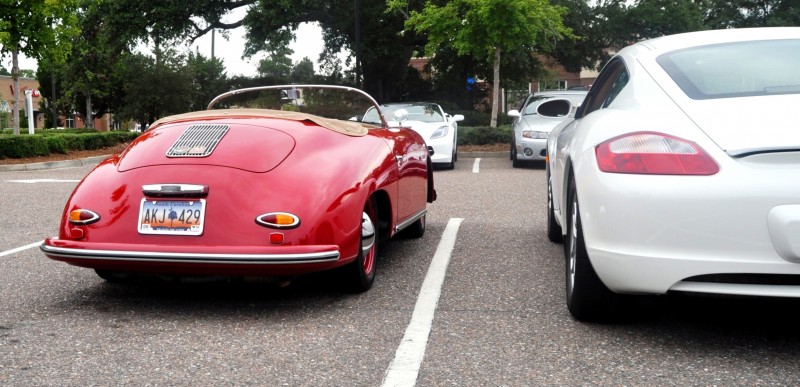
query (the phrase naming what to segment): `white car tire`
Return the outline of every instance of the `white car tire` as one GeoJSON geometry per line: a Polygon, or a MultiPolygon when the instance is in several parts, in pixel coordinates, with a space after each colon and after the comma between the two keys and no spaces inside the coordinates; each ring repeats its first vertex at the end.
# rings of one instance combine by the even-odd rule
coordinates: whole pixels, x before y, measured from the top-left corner
{"type": "Polygon", "coordinates": [[[568,310],[575,319],[585,321],[606,321],[615,316],[621,309],[622,296],[612,292],[601,281],[590,262],[584,241],[577,194],[574,181],[571,176],[568,188],[567,237],[564,244],[564,248],[566,260],[566,298],[568,310]]]}

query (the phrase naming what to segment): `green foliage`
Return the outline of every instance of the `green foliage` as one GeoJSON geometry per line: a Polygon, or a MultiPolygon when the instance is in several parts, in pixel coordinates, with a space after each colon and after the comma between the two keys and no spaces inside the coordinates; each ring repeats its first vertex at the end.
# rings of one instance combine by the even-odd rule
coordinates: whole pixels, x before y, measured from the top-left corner
{"type": "Polygon", "coordinates": [[[3,0],[0,10],[0,54],[10,53],[12,58],[12,65],[11,74],[14,85],[15,104],[12,112],[14,133],[19,134],[20,123],[19,114],[19,81],[20,71],[18,67],[18,58],[21,53],[33,58],[42,58],[47,52],[57,56],[60,51],[57,46],[67,46],[74,30],[74,20],[73,13],[77,4],[75,0],[62,0],[58,1],[42,0],[3,0]]]}
{"type": "Polygon", "coordinates": [[[282,48],[272,53],[260,61],[257,70],[260,76],[277,78],[280,79],[288,79],[292,70],[292,62],[289,56],[292,54],[292,50],[288,48],[282,48]]]}
{"type": "Polygon", "coordinates": [[[67,142],[63,136],[49,136],[45,138],[47,144],[49,153],[55,153],[66,154],[68,150],[67,142]]]}
{"type": "Polygon", "coordinates": [[[565,8],[552,6],[548,0],[452,0],[440,6],[432,2],[427,3],[422,11],[411,11],[405,27],[427,34],[428,40],[425,50],[432,54],[443,44],[452,47],[461,55],[468,55],[487,62],[492,62],[496,51],[522,50],[527,52],[546,51],[552,46],[553,42],[571,34],[570,30],[563,25],[562,16],[566,12],[565,8]]]}
{"type": "MultiPolygon", "coordinates": [[[[427,2],[421,11],[410,11],[405,27],[427,35],[426,52],[433,54],[442,46],[452,48],[458,55],[471,57],[480,62],[492,63],[493,73],[492,87],[495,102],[492,106],[491,126],[496,126],[500,80],[500,69],[502,57],[508,52],[522,51],[522,58],[535,52],[543,53],[551,50],[555,42],[566,36],[572,36],[571,30],[563,25],[562,15],[566,12],[566,8],[554,6],[547,0],[452,0],[439,5],[433,2],[427,2]]],[[[402,7],[401,0],[395,0],[389,3],[394,8],[402,7]]]]}
{"type": "Polygon", "coordinates": [[[227,78],[222,61],[218,58],[212,59],[206,58],[198,52],[188,54],[186,61],[186,67],[183,69],[179,68],[178,72],[188,71],[190,75],[191,83],[190,87],[191,91],[191,103],[190,110],[205,110],[208,104],[214,97],[227,91],[227,78]]]}
{"type": "MultiPolygon", "coordinates": [[[[483,127],[489,125],[491,117],[489,112],[484,112],[473,110],[445,109],[446,112],[452,115],[459,114],[463,115],[465,119],[459,123],[459,127],[463,126],[468,127],[483,127]]],[[[498,118],[498,126],[505,125],[511,125],[512,119],[505,115],[500,115],[498,118]]]]}
{"type": "Polygon", "coordinates": [[[487,145],[494,144],[509,143],[512,129],[510,125],[500,125],[496,127],[484,126],[458,126],[458,145],[487,145]]]}
{"type": "Polygon", "coordinates": [[[139,133],[118,131],[114,132],[98,132],[92,129],[77,129],[73,130],[40,130],[33,135],[14,135],[9,131],[3,131],[0,135],[0,159],[11,158],[22,158],[47,155],[51,153],[65,153],[76,150],[99,149],[112,146],[117,144],[131,141],[137,137],[139,133]]]}
{"type": "Polygon", "coordinates": [[[290,74],[290,78],[291,82],[296,83],[313,83],[316,76],[313,63],[308,57],[304,57],[301,61],[297,62],[292,68],[290,74]]]}
{"type": "Polygon", "coordinates": [[[120,76],[129,81],[124,84],[123,90],[122,103],[117,110],[117,117],[122,120],[132,119],[137,122],[150,124],[161,117],[190,111],[192,107],[192,73],[184,70],[181,57],[172,50],[165,50],[154,57],[138,54],[126,55],[120,64],[120,76]]]}
{"type": "Polygon", "coordinates": [[[48,142],[45,137],[40,136],[20,135],[13,135],[9,136],[0,136],[0,159],[11,158],[21,158],[35,156],[41,156],[49,154],[48,142]]]}

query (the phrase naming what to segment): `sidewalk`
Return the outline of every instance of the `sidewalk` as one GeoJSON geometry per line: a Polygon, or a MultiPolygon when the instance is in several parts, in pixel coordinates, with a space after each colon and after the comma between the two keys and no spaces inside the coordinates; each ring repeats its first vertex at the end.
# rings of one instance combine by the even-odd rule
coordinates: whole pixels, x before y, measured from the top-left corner
{"type": "Polygon", "coordinates": [[[80,159],[46,162],[23,164],[14,164],[0,165],[0,172],[23,171],[30,171],[45,170],[93,165],[97,164],[108,157],[110,155],[103,155],[80,159]]]}

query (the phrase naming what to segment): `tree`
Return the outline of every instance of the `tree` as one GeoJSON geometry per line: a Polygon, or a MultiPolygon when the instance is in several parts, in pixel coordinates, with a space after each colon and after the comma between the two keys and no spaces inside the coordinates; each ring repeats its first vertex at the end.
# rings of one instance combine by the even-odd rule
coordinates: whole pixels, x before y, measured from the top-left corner
{"type": "Polygon", "coordinates": [[[291,82],[298,83],[310,83],[314,81],[315,77],[315,72],[313,63],[308,57],[304,57],[301,61],[297,62],[291,69],[290,78],[291,82]]]}
{"type": "Polygon", "coordinates": [[[245,54],[250,55],[260,51],[274,51],[276,47],[290,42],[294,32],[300,23],[318,23],[322,29],[325,47],[320,59],[323,68],[334,78],[340,69],[337,56],[342,49],[347,49],[352,53],[345,64],[355,68],[350,79],[345,81],[362,88],[379,100],[394,100],[399,87],[405,80],[406,68],[413,52],[421,43],[419,37],[412,34],[402,34],[404,19],[399,13],[387,12],[387,5],[385,1],[339,0],[313,0],[291,1],[284,0],[278,6],[261,2],[250,10],[244,21],[249,36],[245,54]]]}
{"type": "Polygon", "coordinates": [[[0,0],[0,42],[2,54],[11,54],[12,60],[11,74],[14,85],[14,104],[12,116],[14,134],[19,134],[19,112],[20,98],[19,79],[20,73],[18,56],[21,52],[30,57],[40,59],[48,47],[60,47],[65,50],[69,45],[74,29],[74,20],[73,16],[76,5],[75,0],[50,1],[46,0],[0,0]]]}
{"type": "Polygon", "coordinates": [[[265,77],[271,77],[287,81],[292,70],[292,62],[289,56],[293,53],[292,50],[287,47],[281,47],[276,50],[265,58],[260,61],[257,70],[259,75],[265,77]]]}
{"type": "Polygon", "coordinates": [[[736,28],[770,26],[800,26],[800,4],[795,0],[728,0],[726,1],[712,1],[707,4],[707,9],[704,10],[705,14],[704,23],[709,28],[736,28]]]}
{"type": "Polygon", "coordinates": [[[156,120],[167,115],[183,113],[192,110],[192,73],[183,63],[183,58],[171,50],[165,50],[152,56],[141,54],[126,54],[119,64],[118,73],[120,77],[126,79],[121,105],[117,109],[117,116],[121,119],[132,119],[143,124],[151,124],[156,120]]]}
{"type": "MultiPolygon", "coordinates": [[[[563,25],[562,17],[567,9],[551,5],[548,0],[452,0],[441,6],[429,1],[421,11],[411,11],[405,24],[407,28],[427,34],[428,41],[426,51],[433,54],[440,45],[452,46],[460,55],[468,55],[480,60],[485,60],[493,63],[493,100],[490,126],[496,127],[499,103],[500,67],[503,54],[507,51],[516,50],[538,51],[543,52],[550,50],[556,42],[566,36],[571,36],[571,31],[563,25]]],[[[403,0],[394,0],[390,2],[392,7],[403,8],[403,0]]]]}
{"type": "Polygon", "coordinates": [[[223,64],[221,60],[217,58],[211,59],[205,57],[198,52],[190,53],[186,60],[186,66],[191,78],[191,103],[190,110],[204,110],[212,99],[218,95],[227,91],[227,78],[223,64]]]}

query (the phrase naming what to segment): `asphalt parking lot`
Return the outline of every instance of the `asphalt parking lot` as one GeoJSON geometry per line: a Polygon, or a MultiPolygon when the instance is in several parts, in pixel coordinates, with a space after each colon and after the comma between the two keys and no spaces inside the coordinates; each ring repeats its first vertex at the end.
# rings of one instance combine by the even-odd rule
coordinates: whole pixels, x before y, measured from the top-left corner
{"type": "Polygon", "coordinates": [[[562,246],[548,242],[545,233],[545,180],[541,164],[513,169],[507,157],[460,157],[455,170],[436,170],[438,200],[429,207],[428,228],[423,239],[396,239],[381,250],[375,287],[357,296],[340,291],[336,277],[328,273],[305,276],[285,287],[262,283],[174,283],[150,280],[126,284],[107,284],[92,271],[49,260],[35,247],[42,239],[55,234],[63,205],[76,183],[92,166],[0,173],[0,386],[58,385],[310,385],[349,386],[412,385],[426,386],[645,385],[800,385],[798,300],[730,299],[674,296],[640,299],[631,318],[616,323],[590,324],[573,321],[564,304],[562,246]],[[434,299],[427,326],[416,310],[434,299]],[[442,283],[423,287],[431,273],[438,273],[442,283]],[[453,242],[442,269],[443,244],[453,242]]]}

